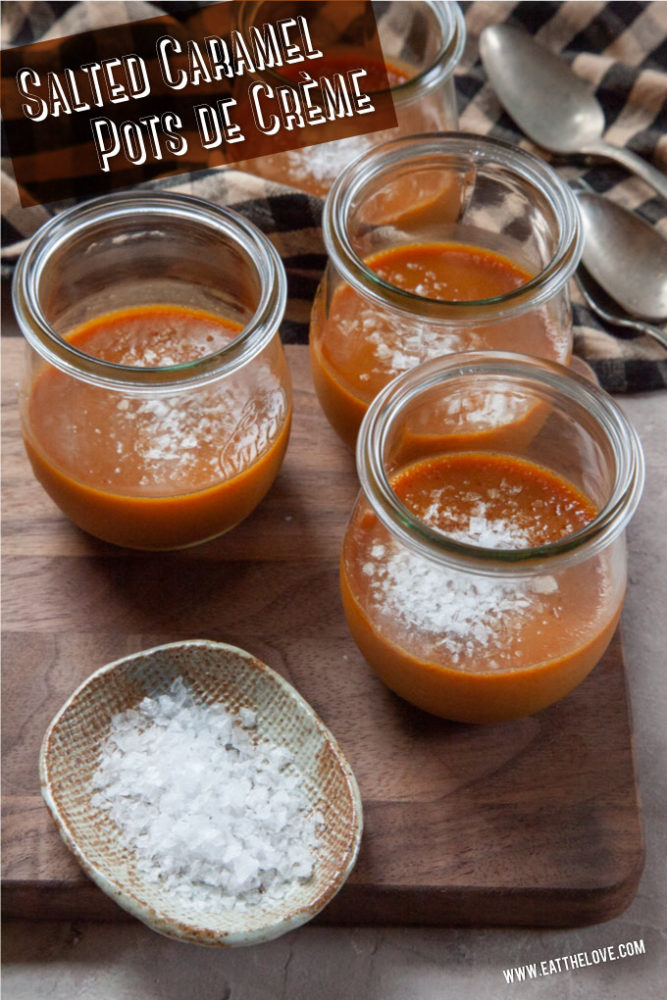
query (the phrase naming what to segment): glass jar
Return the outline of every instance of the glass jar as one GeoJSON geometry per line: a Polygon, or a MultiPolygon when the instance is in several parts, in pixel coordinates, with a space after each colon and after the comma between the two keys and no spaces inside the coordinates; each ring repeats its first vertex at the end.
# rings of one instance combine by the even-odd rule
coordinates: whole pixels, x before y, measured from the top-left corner
{"type": "MultiPolygon", "coordinates": [[[[316,196],[324,196],[344,166],[363,153],[390,139],[420,131],[454,130],[459,126],[454,81],[454,72],[463,52],[466,36],[464,19],[458,4],[449,0],[393,0],[374,4],[375,16],[397,122],[396,128],[373,133],[334,139],[299,149],[285,151],[241,162],[237,166],[267,179],[300,189],[316,196]]],[[[373,68],[364,59],[363,39],[358,38],[358,27],[354,19],[356,6],[331,2],[314,5],[307,17],[310,26],[315,18],[322,27],[315,33],[323,42],[324,57],[317,62],[318,76],[362,65],[371,73],[373,68]]],[[[304,8],[304,3],[278,3],[273,0],[252,0],[241,6],[241,28],[262,23],[304,8]]],[[[276,74],[272,82],[278,85],[288,82],[276,74]]],[[[372,83],[362,88],[365,93],[374,93],[372,83]]],[[[335,121],[330,129],[337,130],[341,126],[335,121]]]]}
{"type": "Polygon", "coordinates": [[[57,505],[77,526],[108,542],[141,549],[172,549],[199,543],[225,532],[247,516],[264,496],[279,470],[288,441],[292,404],[291,382],[278,331],[286,303],[286,278],[278,254],[263,234],[237,214],[191,197],[169,194],[129,193],[92,200],[52,218],[33,237],[17,265],[13,287],[14,310],[27,343],[27,363],[20,398],[24,442],[35,475],[57,505]]]}
{"type": "Polygon", "coordinates": [[[353,638],[371,667],[394,692],[422,709],[448,719],[475,723],[498,722],[534,713],[569,693],[601,659],[619,621],[626,583],[625,528],[640,499],[645,474],[638,436],[611,398],[588,379],[553,363],[501,351],[436,358],[398,377],[376,397],[363,421],[357,445],[357,467],[362,487],[341,548],[342,603],[353,638]],[[532,415],[532,432],[505,449],[477,433],[478,408],[469,404],[475,399],[487,415],[493,410],[503,422],[505,406],[532,415]],[[444,416],[450,430],[438,439],[421,431],[437,412],[444,416]]]}
{"type": "Polygon", "coordinates": [[[325,203],[323,230],[329,261],[312,307],[310,334],[311,365],[317,394],[328,420],[346,443],[353,448],[360,423],[374,395],[396,375],[430,358],[461,351],[509,350],[568,364],[572,347],[572,320],[568,284],[582,253],[580,220],[574,195],[547,164],[521,149],[496,140],[465,134],[418,135],[391,142],[352,163],[338,178],[325,203]]]}

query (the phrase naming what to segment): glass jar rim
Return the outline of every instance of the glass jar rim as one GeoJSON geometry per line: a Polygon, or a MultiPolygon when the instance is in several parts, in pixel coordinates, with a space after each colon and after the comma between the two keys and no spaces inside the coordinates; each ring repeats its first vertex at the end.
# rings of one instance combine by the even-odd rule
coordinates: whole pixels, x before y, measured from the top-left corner
{"type": "Polygon", "coordinates": [[[573,192],[544,161],[517,146],[488,136],[452,131],[418,134],[397,138],[359,156],[343,169],[332,185],[324,205],[322,228],[325,245],[334,266],[348,284],[377,306],[389,305],[408,314],[443,322],[451,320],[464,325],[519,315],[546,302],[565,286],[578,266],[583,250],[583,233],[578,205],[573,192]],[[549,262],[529,281],[501,295],[486,299],[457,301],[427,298],[392,285],[370,268],[354,249],[348,231],[347,222],[352,204],[369,181],[383,172],[388,176],[406,160],[444,155],[467,159],[477,164],[496,163],[512,170],[533,187],[545,194],[559,221],[558,244],[549,262]]]}
{"type": "Polygon", "coordinates": [[[395,103],[401,103],[412,100],[416,92],[422,95],[441,85],[452,76],[462,56],[466,40],[466,29],[463,14],[457,2],[443,4],[435,0],[422,0],[434,14],[441,28],[441,44],[438,51],[432,61],[414,76],[388,88],[395,103]]]}
{"type": "Polygon", "coordinates": [[[12,298],[17,321],[28,343],[47,361],[66,373],[98,385],[136,391],[164,392],[187,386],[201,385],[237,370],[258,355],[274,336],[283,317],[287,298],[286,274],[278,253],[266,236],[238,213],[194,196],[171,192],[133,191],[101,196],[76,205],[52,217],[32,236],[17,263],[12,285],[12,298]],[[251,319],[229,343],[211,354],[179,364],[147,367],[125,365],[89,356],[56,332],[45,316],[39,296],[39,281],[42,270],[55,250],[106,220],[125,218],[136,228],[138,222],[193,221],[241,246],[260,279],[260,298],[251,319]]]}
{"type": "MultiPolygon", "coordinates": [[[[434,15],[441,29],[441,43],[434,57],[426,66],[413,76],[385,90],[372,91],[368,93],[383,95],[389,93],[395,103],[409,102],[417,96],[422,96],[451,78],[462,56],[466,41],[466,27],[464,17],[458,2],[454,0],[444,3],[440,0],[420,0],[434,15]]],[[[253,13],[265,0],[246,0],[241,10],[240,21],[243,26],[253,23],[253,13]]],[[[289,82],[288,78],[282,77],[275,70],[267,69],[262,73],[284,82],[289,82]]]]}
{"type": "Polygon", "coordinates": [[[588,378],[557,363],[510,352],[493,351],[452,354],[427,361],[396,377],[375,397],[363,419],[356,446],[356,463],[362,491],[382,524],[405,544],[434,561],[458,570],[466,563],[485,575],[539,575],[545,573],[545,563],[563,568],[599,552],[623,531],[638,505],[643,490],[645,471],[643,452],[637,432],[611,397],[588,378]],[[616,463],[615,481],[608,500],[594,518],[583,527],[562,539],[537,546],[513,549],[488,547],[460,541],[424,523],[401,501],[393,490],[383,461],[384,448],[392,428],[401,412],[421,394],[448,381],[478,374],[529,380],[545,389],[580,404],[603,430],[611,445],[616,463]]]}

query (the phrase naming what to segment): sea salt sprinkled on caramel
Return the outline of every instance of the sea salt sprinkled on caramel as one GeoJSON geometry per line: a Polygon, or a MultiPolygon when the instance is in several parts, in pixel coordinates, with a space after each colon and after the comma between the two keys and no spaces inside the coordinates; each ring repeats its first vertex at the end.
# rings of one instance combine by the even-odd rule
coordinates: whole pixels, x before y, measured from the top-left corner
{"type": "MultiPolygon", "coordinates": [[[[448,661],[460,667],[496,669],[509,666],[527,628],[539,629],[560,616],[562,599],[557,578],[549,574],[533,576],[488,574],[437,563],[404,546],[377,521],[371,521],[360,535],[357,551],[359,580],[364,603],[372,620],[381,623],[382,633],[409,647],[416,641],[437,661],[444,652],[448,661]]],[[[571,486],[537,467],[509,457],[486,454],[453,453],[448,456],[424,461],[399,472],[391,481],[398,498],[425,524],[460,542],[491,550],[517,550],[554,541],[575,531],[594,516],[594,506],[571,486]]]]}
{"type": "Polygon", "coordinates": [[[558,585],[552,576],[547,583],[541,583],[542,578],[519,583],[457,572],[440,567],[389,541],[385,558],[365,562],[361,570],[368,580],[368,602],[371,607],[394,625],[409,633],[416,629],[428,643],[447,648],[455,664],[461,658],[502,642],[502,637],[516,632],[526,614],[535,612],[535,600],[558,585]]]}
{"type": "MultiPolygon", "coordinates": [[[[142,495],[189,494],[240,474],[260,459],[277,439],[288,415],[287,400],[278,375],[265,360],[258,358],[253,364],[201,386],[168,394],[160,390],[148,398],[80,390],[78,407],[71,407],[71,428],[63,445],[65,465],[75,454],[77,471],[122,493],[140,491],[142,495]],[[90,444],[90,426],[94,435],[103,436],[112,447],[105,449],[90,444]]],[[[73,333],[73,342],[84,347],[89,355],[129,367],[161,367],[183,364],[225,349],[241,328],[209,314],[172,307],[155,306],[109,314],[80,329],[86,334],[80,345],[81,330],[73,333]]]]}

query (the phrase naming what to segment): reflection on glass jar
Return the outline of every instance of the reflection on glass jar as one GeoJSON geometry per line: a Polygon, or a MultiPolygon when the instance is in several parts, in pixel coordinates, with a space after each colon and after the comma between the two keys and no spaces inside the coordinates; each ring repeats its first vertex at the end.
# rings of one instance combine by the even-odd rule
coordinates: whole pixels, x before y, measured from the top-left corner
{"type": "Polygon", "coordinates": [[[461,134],[411,136],[388,144],[352,164],[336,181],[326,201],[322,230],[330,258],[313,305],[310,333],[311,366],[317,395],[331,425],[352,448],[364,413],[381,388],[402,372],[431,358],[462,351],[508,350],[567,364],[571,356],[572,328],[568,282],[581,257],[581,232],[575,198],[548,165],[518,148],[491,139],[461,134]]]}
{"type": "Polygon", "coordinates": [[[371,667],[390,688],[406,700],[438,716],[465,722],[496,722],[531,714],[558,700],[578,685],[602,657],[619,620],[626,582],[625,526],[634,512],[643,488],[644,465],[639,439],[612,399],[588,380],[554,363],[501,352],[452,356],[428,362],[397,378],[376,398],[362,424],[357,447],[357,465],[362,487],[343,542],[341,576],[343,604],[352,635],[371,667]],[[540,416],[518,446],[501,447],[508,414],[517,410],[540,416]],[[501,435],[496,440],[477,435],[476,399],[495,412],[501,435]],[[436,412],[444,416],[448,432],[437,441],[420,433],[436,412]]]}
{"type": "Polygon", "coordinates": [[[250,513],[270,487],[280,467],[289,435],[292,402],[291,383],[278,331],[286,300],[286,282],[280,258],[266,238],[238,215],[190,197],[157,194],[126,194],[87,202],[50,220],[33,238],[17,266],[13,290],[16,315],[27,342],[27,367],[20,397],[24,442],[36,477],[62,511],[84,530],[111,543],[143,549],[171,549],[198,543],[227,531],[250,513]]]}
{"type": "MultiPolygon", "coordinates": [[[[342,169],[356,157],[395,137],[421,131],[440,131],[458,128],[458,119],[453,74],[462,54],[465,42],[465,23],[457,3],[448,1],[392,0],[374,4],[375,17],[397,122],[393,129],[323,142],[314,145],[240,162],[237,166],[267,179],[293,187],[317,196],[325,195],[342,169]]],[[[363,92],[373,95],[373,67],[364,56],[363,39],[359,38],[354,5],[330,1],[314,5],[308,13],[309,27],[316,20],[321,27],[314,33],[321,39],[325,55],[317,64],[318,75],[331,77],[362,64],[366,70],[363,92]]],[[[241,28],[288,16],[296,10],[303,10],[304,3],[254,0],[241,6],[241,28]]],[[[276,75],[275,84],[287,82],[276,75]]],[[[336,131],[340,126],[334,122],[330,129],[336,131]]]]}

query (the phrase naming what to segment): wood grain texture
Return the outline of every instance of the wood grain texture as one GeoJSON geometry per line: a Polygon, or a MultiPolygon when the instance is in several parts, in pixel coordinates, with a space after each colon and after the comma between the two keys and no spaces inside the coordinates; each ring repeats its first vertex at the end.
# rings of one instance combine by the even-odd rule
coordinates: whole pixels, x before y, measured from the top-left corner
{"type": "Polygon", "coordinates": [[[157,643],[196,637],[230,642],[248,649],[294,683],[336,735],[356,772],[364,801],[365,829],[359,861],[348,883],[318,919],[333,923],[567,926],[605,920],[621,912],[634,895],[643,864],[643,842],[635,782],[630,717],[621,642],[618,634],[601,664],[579,688],[560,703],[534,717],[502,725],[479,727],[443,722],[405,704],[389,692],[368,669],[349,636],[340,605],[337,574],[340,542],[357,489],[353,459],[326,424],[311,390],[306,348],[287,348],[296,390],[294,429],[283,470],[268,497],[251,518],[223,539],[180,553],[149,555],[118,549],[83,535],[58,512],[32,477],[20,440],[15,397],[21,344],[14,337],[3,339],[4,541],[3,570],[3,910],[11,916],[128,919],[81,872],[59,839],[39,792],[38,757],[42,737],[51,718],[78,684],[105,662],[157,643]]]}

